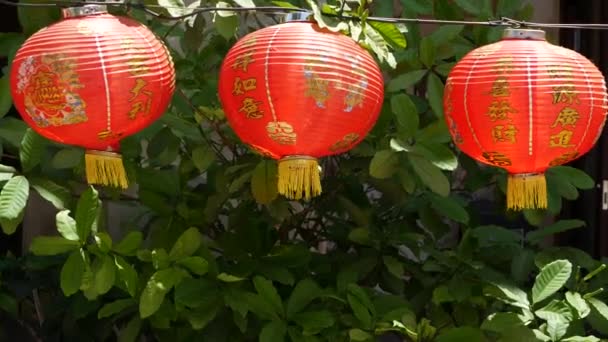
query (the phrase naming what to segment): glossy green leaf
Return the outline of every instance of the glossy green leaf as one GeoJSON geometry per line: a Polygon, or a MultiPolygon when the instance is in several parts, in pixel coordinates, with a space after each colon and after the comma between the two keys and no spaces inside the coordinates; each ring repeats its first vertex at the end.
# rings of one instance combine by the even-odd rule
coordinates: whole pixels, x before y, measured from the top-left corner
{"type": "Polygon", "coordinates": [[[408,157],[411,164],[415,172],[424,184],[431,190],[437,194],[445,197],[449,195],[450,191],[450,184],[447,178],[438,167],[425,158],[414,154],[409,154],[408,157]]]}
{"type": "Polygon", "coordinates": [[[312,280],[307,278],[299,281],[293,290],[287,302],[286,307],[286,314],[289,319],[295,314],[302,310],[316,298],[320,296],[322,292],[319,286],[312,280]]]}
{"type": "Polygon", "coordinates": [[[65,296],[70,296],[77,292],[80,288],[82,283],[83,277],[85,270],[85,262],[83,259],[82,250],[74,250],[69,256],[63,266],[61,270],[60,277],[60,286],[65,296]]]}
{"type": "Polygon", "coordinates": [[[407,44],[406,45],[406,40],[403,34],[395,24],[373,21],[369,21],[367,24],[372,26],[385,40],[386,42],[394,48],[405,48],[407,44]]]}
{"type": "Polygon", "coordinates": [[[101,262],[99,268],[95,270],[94,276],[95,282],[94,284],[96,292],[101,295],[106,293],[111,289],[115,282],[116,276],[116,267],[114,261],[112,257],[108,255],[101,256],[101,262]]]}
{"type": "Polygon", "coordinates": [[[544,239],[559,233],[578,228],[585,226],[585,222],[581,220],[560,220],[550,225],[530,232],[526,234],[526,241],[530,243],[535,244],[541,243],[544,239]]]}
{"type": "Polygon", "coordinates": [[[69,217],[70,211],[68,210],[63,210],[56,214],[56,224],[58,232],[62,235],[65,239],[75,241],[79,241],[79,238],[76,226],[76,222],[70,215],[69,217]]]}
{"type": "Polygon", "coordinates": [[[156,312],[160,307],[167,293],[172,289],[174,285],[178,283],[184,275],[183,272],[175,268],[168,268],[155,272],[148,281],[140,297],[139,310],[141,318],[145,318],[150,316],[156,312]]]}
{"type": "Polygon", "coordinates": [[[555,260],[555,261],[544,266],[536,277],[536,279],[532,289],[532,297],[533,303],[537,303],[549,297],[559,290],[569,280],[572,270],[572,264],[567,260],[555,260]]]}
{"type": "Polygon", "coordinates": [[[430,196],[431,200],[432,207],[440,214],[449,218],[457,222],[465,224],[469,222],[469,215],[465,208],[461,204],[460,202],[451,197],[445,197],[434,195],[430,196]]]}
{"type": "Polygon", "coordinates": [[[51,255],[62,254],[67,252],[72,251],[80,247],[80,244],[76,241],[68,240],[62,237],[41,236],[34,238],[30,246],[30,250],[33,254],[42,256],[47,255],[51,255]]]}
{"type": "Polygon", "coordinates": [[[122,257],[118,256],[114,256],[114,261],[119,280],[119,281],[124,287],[131,296],[134,297],[137,291],[138,283],[138,276],[137,272],[132,265],[125,261],[122,257]]]}
{"type": "Polygon", "coordinates": [[[52,204],[55,208],[60,210],[68,208],[72,202],[72,196],[70,190],[48,179],[38,178],[30,179],[30,184],[32,188],[36,190],[40,196],[52,204]]]}
{"type": "Polygon", "coordinates": [[[434,113],[438,118],[442,119],[444,115],[443,108],[444,84],[435,73],[429,73],[427,80],[427,95],[430,107],[431,107],[434,113]]]}
{"type": "Polygon", "coordinates": [[[505,333],[519,326],[524,326],[522,319],[518,314],[510,312],[500,312],[498,313],[492,314],[482,323],[481,328],[483,330],[490,331],[498,333],[505,333]]]}
{"type": "Polygon", "coordinates": [[[369,168],[369,172],[372,177],[382,179],[390,178],[397,170],[399,166],[399,157],[397,153],[391,150],[382,150],[377,152],[376,152],[370,163],[369,168]]]}
{"type": "Polygon", "coordinates": [[[450,329],[439,335],[436,340],[438,342],[459,342],[463,341],[472,342],[485,342],[486,340],[482,331],[476,328],[470,327],[459,327],[457,328],[450,329]]]}
{"type": "Polygon", "coordinates": [[[389,81],[387,85],[387,92],[395,92],[410,88],[416,84],[427,74],[428,70],[416,70],[405,73],[401,74],[394,78],[389,81]]]}
{"type": "Polygon", "coordinates": [[[434,64],[437,52],[436,47],[431,37],[425,37],[421,40],[419,49],[420,59],[427,68],[431,68],[434,64]]]}
{"type": "Polygon", "coordinates": [[[28,128],[25,133],[21,141],[21,147],[19,151],[19,154],[23,170],[27,172],[30,171],[39,164],[41,160],[47,144],[47,141],[41,136],[30,128],[28,128]]]}
{"type": "Polygon", "coordinates": [[[206,274],[209,268],[209,264],[206,260],[201,257],[197,256],[191,257],[186,257],[180,260],[176,263],[181,266],[182,266],[192,273],[198,275],[202,275],[206,274]]]}
{"type": "Polygon", "coordinates": [[[12,107],[12,100],[10,88],[9,77],[6,75],[0,78],[0,118],[6,115],[12,107]]]}
{"type": "Polygon", "coordinates": [[[86,241],[91,231],[96,230],[97,222],[101,207],[101,203],[98,197],[98,192],[90,185],[81,195],[78,201],[75,216],[78,233],[81,241],[86,241]]]}
{"type": "Polygon", "coordinates": [[[588,316],[591,310],[588,304],[578,292],[574,292],[568,291],[565,295],[565,299],[570,306],[575,309],[578,318],[580,319],[584,318],[588,316]]]}
{"type": "Polygon", "coordinates": [[[282,315],[284,311],[282,302],[281,298],[278,293],[271,281],[259,276],[253,277],[254,286],[259,295],[271,306],[273,310],[280,315],[282,315]]]}
{"type": "Polygon", "coordinates": [[[183,232],[181,236],[177,240],[173,246],[169,254],[169,260],[178,260],[187,257],[191,256],[198,250],[201,245],[202,241],[202,236],[196,227],[192,227],[183,232]]]}
{"type": "Polygon", "coordinates": [[[399,94],[391,96],[391,108],[401,131],[407,137],[413,136],[416,132],[418,128],[419,120],[418,112],[415,105],[407,94],[399,94]]]}
{"type": "Polygon", "coordinates": [[[253,172],[251,180],[251,189],[253,196],[258,203],[263,204],[268,204],[277,198],[278,194],[277,181],[278,181],[277,174],[277,169],[276,162],[269,160],[263,160],[258,163],[253,172]]]}
{"type": "Polygon", "coordinates": [[[143,240],[143,234],[138,231],[129,231],[121,241],[117,243],[113,246],[113,250],[117,253],[124,255],[133,255],[140,246],[143,240]]]}
{"type": "Polygon", "coordinates": [[[260,333],[259,342],[277,342],[284,341],[285,336],[287,331],[287,328],[283,322],[279,321],[272,321],[265,324],[260,333]]]}
{"type": "Polygon", "coordinates": [[[83,162],[84,158],[84,149],[70,147],[59,150],[53,157],[51,161],[51,165],[56,169],[68,169],[75,168],[83,162]]]}
{"type": "Polygon", "coordinates": [[[101,308],[98,312],[98,318],[100,319],[113,316],[114,315],[120,313],[129,308],[134,307],[137,303],[131,298],[126,299],[121,299],[108,303],[101,307],[101,308]]]}

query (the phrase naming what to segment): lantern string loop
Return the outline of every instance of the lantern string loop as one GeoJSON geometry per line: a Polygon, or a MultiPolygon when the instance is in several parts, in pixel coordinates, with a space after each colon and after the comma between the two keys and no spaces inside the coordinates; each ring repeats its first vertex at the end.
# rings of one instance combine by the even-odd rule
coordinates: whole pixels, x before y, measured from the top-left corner
{"type": "MultiPolygon", "coordinates": [[[[227,11],[226,12],[258,14],[259,13],[277,15],[298,12],[310,12],[310,10],[296,7],[265,6],[253,7],[193,7],[165,6],[136,3],[126,0],[90,1],[57,0],[39,3],[21,2],[15,2],[8,0],[0,0],[0,4],[25,7],[60,7],[81,6],[89,4],[123,6],[140,10],[158,19],[178,21],[203,13],[227,11]],[[182,15],[174,16],[159,13],[151,9],[181,9],[189,12],[182,15]]],[[[497,27],[507,27],[520,28],[525,27],[602,30],[608,29],[608,24],[568,23],[550,23],[530,22],[504,17],[498,19],[482,21],[405,18],[399,18],[371,16],[365,19],[371,22],[428,24],[455,25],[471,25],[497,27]]],[[[321,13],[325,16],[351,20],[362,20],[358,17],[344,14],[340,10],[337,14],[329,13],[321,13]]]]}

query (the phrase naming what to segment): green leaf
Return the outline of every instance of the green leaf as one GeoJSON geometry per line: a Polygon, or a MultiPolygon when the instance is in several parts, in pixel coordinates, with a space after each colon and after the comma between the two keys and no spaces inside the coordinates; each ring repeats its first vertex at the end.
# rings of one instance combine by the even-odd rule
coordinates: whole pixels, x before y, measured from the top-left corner
{"type": "Polygon", "coordinates": [[[12,178],[16,172],[16,169],[10,166],[8,166],[0,164],[0,182],[5,181],[6,181],[12,178]]]}
{"type": "Polygon", "coordinates": [[[292,4],[287,1],[272,1],[273,4],[280,7],[289,8],[297,9],[298,7],[292,4]]]}
{"type": "Polygon", "coordinates": [[[175,286],[175,303],[192,308],[207,307],[212,302],[218,299],[219,292],[217,283],[206,279],[200,279],[186,278],[175,286]]]}
{"type": "Polygon", "coordinates": [[[518,283],[523,283],[527,281],[529,275],[535,268],[534,260],[535,256],[535,253],[529,249],[522,249],[516,254],[512,260],[511,265],[511,273],[514,280],[518,283]]]}
{"type": "Polygon", "coordinates": [[[383,256],[383,262],[389,272],[390,273],[399,279],[403,278],[404,272],[404,265],[397,258],[390,256],[383,256]]]}
{"type": "Polygon", "coordinates": [[[74,148],[70,147],[59,150],[53,157],[51,161],[52,167],[56,169],[70,169],[74,168],[78,166],[82,163],[84,157],[84,153],[83,149],[79,148],[74,148]]]}
{"type": "Polygon", "coordinates": [[[383,150],[376,152],[371,161],[369,167],[369,172],[372,177],[382,179],[390,178],[397,170],[399,165],[399,157],[397,153],[391,150],[383,150]]]}
{"type": "Polygon", "coordinates": [[[598,299],[594,298],[588,298],[587,301],[590,306],[592,310],[592,314],[597,317],[600,318],[604,327],[608,325],[608,305],[602,301],[598,299]]]}
{"type": "Polygon", "coordinates": [[[353,311],[354,316],[361,322],[364,328],[369,329],[373,326],[373,317],[375,313],[374,307],[371,301],[365,292],[358,286],[354,284],[349,284],[348,289],[347,300],[350,306],[353,311]]]}
{"type": "Polygon", "coordinates": [[[465,25],[444,25],[440,26],[429,36],[431,41],[436,45],[434,46],[440,46],[447,43],[451,42],[455,38],[459,36],[464,29],[465,25]]]}
{"type": "Polygon", "coordinates": [[[33,254],[41,256],[46,256],[60,254],[67,252],[72,251],[80,247],[79,243],[76,241],[67,240],[62,237],[41,236],[34,238],[30,246],[30,250],[33,254]]]}
{"type": "Polygon", "coordinates": [[[476,16],[480,16],[481,14],[485,12],[487,13],[488,11],[484,6],[484,2],[486,2],[486,0],[455,0],[456,4],[461,8],[467,12],[476,16]]]}
{"type": "Polygon", "coordinates": [[[283,342],[287,331],[287,328],[284,322],[278,321],[271,321],[264,326],[261,331],[259,338],[259,342],[283,342]]]}
{"type": "Polygon", "coordinates": [[[293,321],[304,329],[306,335],[317,334],[322,330],[326,328],[332,327],[335,323],[335,319],[332,313],[326,310],[320,311],[312,311],[302,312],[297,314],[293,317],[293,321]]]}
{"type": "Polygon", "coordinates": [[[156,0],[159,6],[160,6],[171,16],[176,16],[183,15],[185,11],[184,10],[186,7],[183,1],[184,0],[156,0]]]}
{"type": "Polygon", "coordinates": [[[556,260],[544,266],[541,271],[537,276],[532,289],[532,297],[533,303],[537,303],[549,297],[559,290],[569,280],[572,270],[572,264],[567,260],[556,260]]]}
{"type": "Polygon", "coordinates": [[[584,318],[589,315],[591,309],[587,303],[579,293],[575,292],[568,291],[565,295],[566,300],[569,305],[576,310],[577,315],[579,320],[580,319],[584,318]]]}
{"type": "Polygon", "coordinates": [[[427,68],[431,68],[434,64],[436,56],[437,50],[434,43],[430,37],[424,37],[420,42],[419,52],[421,61],[427,68]]]}
{"type": "Polygon", "coordinates": [[[4,116],[8,113],[12,106],[12,99],[10,90],[10,86],[9,79],[8,75],[4,75],[4,76],[0,78],[0,117],[4,116]]]}
{"type": "Polygon", "coordinates": [[[524,322],[522,320],[520,316],[515,313],[507,312],[501,312],[492,314],[482,323],[481,328],[483,330],[490,331],[498,333],[504,333],[510,330],[520,326],[524,326],[524,322]]]}
{"type": "Polygon", "coordinates": [[[24,121],[9,116],[0,119],[0,136],[5,143],[11,146],[16,148],[20,148],[20,144],[28,128],[27,124],[24,123],[24,121]]]}
{"type": "Polygon", "coordinates": [[[75,216],[78,234],[81,242],[87,240],[92,229],[96,229],[97,221],[101,205],[98,196],[98,192],[90,185],[81,195],[77,204],[75,216]]]}
{"type": "Polygon", "coordinates": [[[302,310],[316,298],[322,295],[322,291],[316,283],[312,280],[307,278],[300,281],[298,283],[293,290],[287,302],[286,307],[286,314],[289,319],[295,314],[302,310]]]}
{"type": "Polygon", "coordinates": [[[118,339],[118,342],[135,342],[139,334],[141,327],[141,320],[139,316],[134,316],[129,322],[120,332],[118,339]]]}
{"type": "Polygon", "coordinates": [[[253,196],[258,203],[263,204],[268,204],[278,197],[277,180],[277,169],[276,162],[269,160],[261,160],[256,166],[253,172],[251,180],[251,189],[253,196]]]}
{"type": "Polygon", "coordinates": [[[23,218],[23,214],[29,195],[29,182],[24,176],[15,176],[8,181],[0,193],[0,223],[5,234],[9,235],[15,232],[16,228],[23,218]]]}
{"type": "Polygon", "coordinates": [[[562,342],[599,342],[602,341],[598,338],[594,336],[572,336],[559,340],[562,342]]]}
{"type": "MultiPolygon", "coordinates": [[[[389,47],[387,43],[382,36],[374,28],[369,25],[365,25],[363,28],[364,40],[365,43],[378,58],[382,62],[386,62],[393,70],[396,66],[396,61],[394,55],[389,51],[389,47]]],[[[348,29],[348,25],[345,25],[345,29],[348,29]]]]}
{"type": "Polygon", "coordinates": [[[68,210],[63,210],[56,214],[56,224],[58,232],[62,235],[65,239],[75,241],[79,241],[79,237],[77,232],[75,220],[69,215],[70,211],[68,210]]]}
{"type": "Polygon", "coordinates": [[[419,119],[418,112],[415,105],[407,94],[399,94],[391,96],[391,107],[392,111],[395,116],[401,132],[405,133],[405,136],[409,137],[413,136],[416,132],[418,128],[419,123],[419,119]]]}
{"type": "Polygon", "coordinates": [[[30,179],[31,186],[37,191],[40,196],[52,204],[55,208],[60,210],[65,209],[69,207],[72,201],[72,196],[70,190],[64,187],[59,185],[52,181],[48,179],[40,178],[30,179]]]}
{"type": "Polygon", "coordinates": [[[116,253],[129,256],[134,255],[141,244],[143,240],[143,234],[138,231],[129,231],[126,235],[121,241],[113,246],[113,249],[116,253]]]}
{"type": "Polygon", "coordinates": [[[428,70],[416,70],[406,73],[402,74],[390,80],[387,85],[387,92],[395,92],[403,90],[408,88],[418,83],[426,74],[428,70]]]}
{"type": "Polygon", "coordinates": [[[191,227],[185,231],[177,240],[173,246],[169,254],[169,259],[173,261],[181,259],[186,257],[191,256],[198,250],[201,245],[202,241],[202,236],[196,227],[191,227]]]}
{"type": "Polygon", "coordinates": [[[169,268],[167,269],[159,270],[152,275],[148,281],[141,295],[140,300],[139,310],[141,318],[145,318],[150,316],[156,312],[160,307],[167,293],[173,288],[175,284],[179,283],[184,275],[183,271],[173,268],[169,268]]]}
{"type": "Polygon", "coordinates": [[[245,278],[240,277],[233,275],[225,273],[220,273],[217,277],[217,279],[228,283],[235,282],[239,282],[245,280],[245,278]]]}
{"type": "Polygon", "coordinates": [[[553,341],[559,341],[566,333],[573,316],[571,309],[564,301],[553,300],[548,304],[535,312],[536,316],[547,321],[546,332],[553,341]]]}
{"type": "Polygon", "coordinates": [[[431,190],[437,194],[446,197],[450,194],[450,185],[449,181],[439,168],[423,157],[413,154],[409,154],[408,157],[411,164],[415,172],[424,184],[431,190]]]}
{"type": "Polygon", "coordinates": [[[370,21],[366,23],[371,26],[384,38],[386,42],[394,48],[405,48],[407,45],[405,37],[396,25],[391,23],[378,22],[374,21],[370,21]]]}
{"type": "Polygon", "coordinates": [[[471,234],[478,240],[480,247],[489,247],[502,245],[517,244],[515,245],[521,244],[522,239],[519,233],[513,230],[498,226],[490,225],[485,226],[480,226],[472,229],[471,234]]]}
{"type": "Polygon", "coordinates": [[[587,174],[583,171],[569,166],[556,166],[551,168],[549,172],[563,177],[569,181],[573,185],[577,188],[586,190],[591,189],[595,187],[595,181],[587,174]]]}
{"type": "Polygon", "coordinates": [[[466,210],[458,201],[451,197],[445,197],[439,196],[432,194],[430,197],[432,206],[438,213],[451,219],[457,222],[465,224],[469,222],[469,216],[466,210]]]}
{"type": "Polygon", "coordinates": [[[197,256],[192,257],[188,257],[178,260],[177,264],[186,268],[192,273],[198,275],[202,275],[206,274],[209,268],[208,262],[204,258],[197,256]]]}
{"type": "MultiPolygon", "coordinates": [[[[232,12],[221,11],[216,13],[214,17],[214,21],[215,27],[219,34],[226,39],[229,39],[235,36],[238,26],[238,17],[232,12]],[[230,15],[226,15],[229,13],[230,15]]],[[[216,6],[217,7],[225,8],[230,6],[223,2],[218,2],[216,6]]]]}
{"type": "Polygon", "coordinates": [[[526,293],[522,290],[508,281],[503,279],[487,279],[491,286],[484,288],[484,294],[494,297],[503,301],[511,305],[519,307],[523,309],[528,310],[530,304],[526,293]]]}
{"type": "Polygon", "coordinates": [[[98,319],[101,319],[112,316],[121,312],[130,307],[135,306],[136,302],[131,298],[126,299],[122,299],[111,302],[104,305],[98,312],[98,319]]]}
{"type": "Polygon", "coordinates": [[[94,278],[95,283],[94,284],[96,292],[101,295],[106,293],[111,289],[115,282],[116,272],[116,267],[114,263],[114,259],[109,255],[105,255],[101,257],[101,264],[99,268],[95,271],[94,278]]]}
{"type": "Polygon", "coordinates": [[[138,279],[137,273],[131,264],[127,263],[122,257],[115,255],[114,260],[119,279],[126,289],[129,294],[134,297],[137,291],[138,279]]]}
{"type": "Polygon", "coordinates": [[[217,314],[222,308],[222,302],[216,299],[204,304],[207,304],[195,310],[188,315],[188,319],[193,329],[198,330],[205,328],[217,315],[217,314]]]}
{"type": "Polygon", "coordinates": [[[585,222],[581,220],[560,220],[546,227],[532,231],[526,234],[526,241],[532,244],[537,244],[542,242],[546,238],[562,232],[581,227],[585,226],[585,222]]]}
{"type": "Polygon", "coordinates": [[[420,142],[416,144],[411,152],[423,156],[436,166],[443,170],[454,171],[458,166],[458,160],[456,156],[451,149],[446,146],[442,144],[428,142],[420,142]]]}
{"type": "Polygon", "coordinates": [[[446,332],[439,335],[436,340],[438,342],[460,342],[464,341],[469,342],[485,342],[486,340],[481,330],[471,327],[460,327],[446,330],[446,332]]]}
{"type": "MultiPolygon", "coordinates": [[[[45,6],[45,7],[20,7],[18,9],[18,14],[19,22],[25,34],[29,36],[37,31],[58,21],[61,17],[61,13],[59,8],[45,6]]],[[[46,3],[42,0],[33,0],[29,3],[46,3]]]]}
{"type": "Polygon", "coordinates": [[[364,331],[360,329],[353,329],[349,330],[349,337],[351,341],[371,341],[373,338],[373,336],[367,332],[364,331]]]}
{"type": "Polygon", "coordinates": [[[429,73],[427,80],[427,94],[430,107],[438,118],[443,118],[444,115],[443,108],[444,84],[435,73],[429,73]]]}
{"type": "Polygon", "coordinates": [[[260,276],[256,276],[253,280],[254,285],[258,293],[279,315],[283,315],[283,307],[281,298],[278,293],[272,282],[260,276]]]}
{"type": "Polygon", "coordinates": [[[19,151],[21,164],[24,171],[26,172],[30,171],[39,164],[42,158],[46,145],[47,141],[41,136],[30,128],[28,128],[25,133],[21,141],[21,147],[19,151]]]}
{"type": "Polygon", "coordinates": [[[65,296],[70,296],[75,293],[80,289],[82,283],[83,277],[85,270],[85,262],[83,259],[83,255],[81,250],[74,250],[69,256],[63,266],[61,270],[60,277],[60,286],[65,296]]]}

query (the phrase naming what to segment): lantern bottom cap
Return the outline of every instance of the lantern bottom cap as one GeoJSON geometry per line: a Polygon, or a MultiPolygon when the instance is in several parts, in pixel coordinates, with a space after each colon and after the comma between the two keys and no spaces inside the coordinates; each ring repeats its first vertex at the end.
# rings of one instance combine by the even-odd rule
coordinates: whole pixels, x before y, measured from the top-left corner
{"type": "Polygon", "coordinates": [[[299,200],[303,198],[307,200],[321,194],[320,171],[317,159],[309,156],[289,156],[283,158],[278,161],[278,192],[289,199],[299,200]]]}
{"type": "Polygon", "coordinates": [[[542,173],[527,173],[525,174],[509,174],[507,182],[507,208],[511,210],[536,209],[543,209],[547,208],[547,189],[545,175],[542,173]]]}
{"type": "Polygon", "coordinates": [[[85,165],[87,182],[90,184],[94,184],[108,186],[123,189],[128,188],[128,182],[121,155],[114,152],[91,150],[87,150],[85,154],[85,165]]]}

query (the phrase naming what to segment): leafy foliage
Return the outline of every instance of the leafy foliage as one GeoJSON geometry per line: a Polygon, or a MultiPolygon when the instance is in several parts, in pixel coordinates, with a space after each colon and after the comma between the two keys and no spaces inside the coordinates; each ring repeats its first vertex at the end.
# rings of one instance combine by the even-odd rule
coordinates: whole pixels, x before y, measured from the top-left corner
{"type": "MultiPolygon", "coordinates": [[[[29,246],[30,254],[0,259],[0,308],[40,340],[281,341],[371,341],[390,334],[406,341],[597,341],[593,334],[608,333],[608,309],[601,296],[608,280],[602,263],[573,248],[540,248],[544,240],[558,233],[582,227],[584,222],[570,219],[544,224],[560,212],[563,199],[573,199],[594,183],[584,172],[565,166],[549,170],[550,208],[546,211],[507,216],[500,227],[474,201],[485,193],[502,214],[505,174],[477,164],[453,149],[443,115],[442,97],[445,78],[457,60],[472,49],[497,39],[499,29],[486,27],[445,26],[423,37],[417,24],[403,26],[367,21],[367,16],[431,16],[447,19],[512,17],[525,20],[531,9],[518,0],[498,1],[495,9],[489,0],[402,1],[403,9],[386,1],[329,1],[320,7],[315,1],[213,1],[217,7],[254,6],[308,6],[321,27],[350,35],[378,59],[386,76],[386,101],[374,130],[351,152],[323,160],[323,195],[308,202],[290,202],[276,193],[276,165],[244,147],[227,124],[216,95],[219,65],[230,46],[247,32],[276,22],[272,14],[238,15],[233,11],[199,14],[182,22],[168,23],[149,18],[134,10],[129,13],[150,26],[170,46],[176,66],[178,90],[167,113],[149,128],[122,141],[121,149],[130,179],[137,187],[126,193],[83,186],[83,154],[79,149],[55,144],[40,137],[11,115],[0,118],[0,138],[7,157],[0,166],[0,222],[6,235],[16,232],[23,218],[32,189],[56,209],[57,235],[36,237],[29,246]],[[112,206],[125,207],[129,214],[116,219],[112,206]],[[46,313],[43,325],[35,311],[46,313]]],[[[0,52],[10,57],[25,37],[57,15],[39,10],[20,13],[24,34],[0,34],[0,52]]],[[[180,0],[146,1],[164,8],[165,15],[180,15],[193,10],[180,0]]],[[[0,117],[8,111],[6,77],[0,79],[0,117]]]]}

